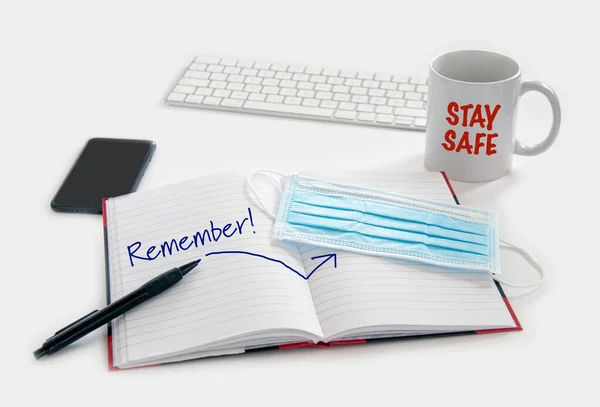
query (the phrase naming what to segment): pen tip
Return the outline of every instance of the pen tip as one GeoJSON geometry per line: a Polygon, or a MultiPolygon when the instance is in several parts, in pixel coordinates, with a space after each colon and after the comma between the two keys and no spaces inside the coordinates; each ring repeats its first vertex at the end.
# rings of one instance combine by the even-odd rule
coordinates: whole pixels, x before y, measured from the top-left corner
{"type": "Polygon", "coordinates": [[[190,271],[196,267],[201,260],[199,259],[194,261],[193,261],[184,265],[180,267],[179,268],[183,276],[184,276],[190,272],[190,271]]]}

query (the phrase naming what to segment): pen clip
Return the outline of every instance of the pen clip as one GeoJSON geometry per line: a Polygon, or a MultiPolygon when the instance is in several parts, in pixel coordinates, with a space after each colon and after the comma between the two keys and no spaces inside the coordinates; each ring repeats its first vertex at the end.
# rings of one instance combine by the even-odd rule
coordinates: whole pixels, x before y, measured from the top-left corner
{"type": "Polygon", "coordinates": [[[95,310],[82,317],[70,324],[61,329],[54,334],[57,335],[76,324],[81,321],[85,319],[95,313],[99,311],[97,310],[95,310]]]}

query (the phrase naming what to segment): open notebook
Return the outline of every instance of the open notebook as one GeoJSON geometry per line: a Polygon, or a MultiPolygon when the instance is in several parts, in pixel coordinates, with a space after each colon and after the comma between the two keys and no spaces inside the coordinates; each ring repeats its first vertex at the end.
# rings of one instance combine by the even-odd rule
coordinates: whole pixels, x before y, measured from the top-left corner
{"type": "MultiPolygon", "coordinates": [[[[114,320],[109,329],[109,361],[112,368],[133,367],[265,349],[359,343],[374,339],[446,334],[456,332],[490,332],[521,329],[500,287],[485,273],[440,271],[430,266],[409,265],[400,261],[272,240],[273,223],[251,199],[246,183],[246,174],[221,174],[202,177],[163,187],[104,200],[104,212],[108,300],[115,301],[163,271],[200,258],[200,265],[182,281],[161,295],[114,320]]],[[[358,173],[314,174],[309,175],[340,182],[374,187],[421,198],[451,202],[455,200],[450,186],[441,173],[388,174],[358,173]]],[[[275,209],[279,198],[271,180],[257,176],[254,181],[261,198],[275,209]]]]}

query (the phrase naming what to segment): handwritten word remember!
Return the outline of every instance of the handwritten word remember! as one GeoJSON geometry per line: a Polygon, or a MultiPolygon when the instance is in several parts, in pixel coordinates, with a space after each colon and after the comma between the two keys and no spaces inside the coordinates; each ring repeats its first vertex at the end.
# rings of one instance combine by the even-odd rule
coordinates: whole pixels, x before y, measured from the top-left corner
{"type": "Polygon", "coordinates": [[[175,252],[186,251],[192,248],[197,248],[208,243],[216,243],[222,238],[227,239],[232,237],[237,234],[242,235],[244,231],[244,225],[248,220],[253,228],[254,225],[251,209],[247,207],[248,216],[239,221],[225,224],[222,228],[217,227],[211,219],[210,226],[190,236],[183,236],[177,239],[166,240],[159,245],[153,245],[144,250],[142,242],[137,241],[127,246],[127,250],[131,267],[134,267],[134,259],[147,261],[151,261],[161,257],[171,256],[175,252]]]}

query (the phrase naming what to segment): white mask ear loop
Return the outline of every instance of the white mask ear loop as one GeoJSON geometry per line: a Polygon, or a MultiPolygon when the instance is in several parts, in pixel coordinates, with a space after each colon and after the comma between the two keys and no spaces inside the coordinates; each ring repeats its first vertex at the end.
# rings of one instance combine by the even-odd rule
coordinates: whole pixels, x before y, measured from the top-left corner
{"type": "Polygon", "coordinates": [[[258,170],[253,172],[248,176],[247,181],[248,186],[254,197],[256,202],[265,213],[268,216],[272,219],[276,220],[276,214],[267,209],[262,202],[257,192],[252,180],[252,177],[258,174],[261,174],[266,176],[274,181],[278,187],[279,191],[283,193],[283,189],[281,185],[281,179],[277,179],[276,176],[283,178],[287,177],[280,173],[268,170],[258,170]]]}
{"type": "Polygon", "coordinates": [[[518,288],[535,288],[540,286],[544,282],[545,276],[544,271],[541,265],[529,254],[524,250],[512,244],[500,239],[501,247],[503,247],[518,253],[526,259],[536,270],[540,274],[540,278],[537,282],[528,284],[516,284],[508,282],[496,276],[493,276],[494,280],[498,281],[500,283],[509,287],[518,288]]]}

